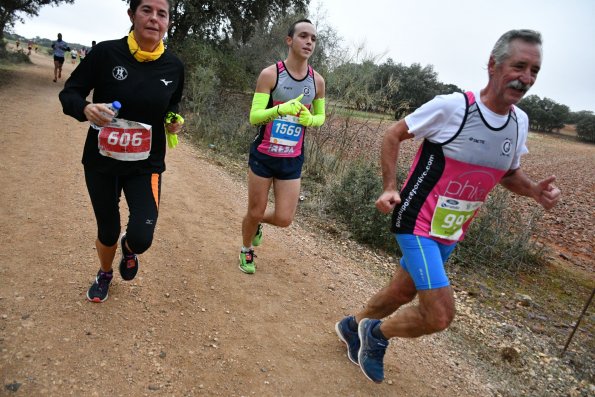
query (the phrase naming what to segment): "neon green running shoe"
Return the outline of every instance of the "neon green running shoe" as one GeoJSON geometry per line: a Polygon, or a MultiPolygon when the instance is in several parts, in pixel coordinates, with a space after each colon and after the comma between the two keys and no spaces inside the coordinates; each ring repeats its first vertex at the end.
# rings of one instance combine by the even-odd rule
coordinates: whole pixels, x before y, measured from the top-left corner
{"type": "Polygon", "coordinates": [[[258,246],[262,243],[263,233],[262,228],[262,224],[258,224],[258,227],[255,236],[253,237],[252,244],[254,246],[258,246]]]}
{"type": "Polygon", "coordinates": [[[255,268],[254,257],[256,257],[253,250],[251,249],[247,252],[240,252],[239,259],[239,267],[242,272],[249,274],[254,274],[255,272],[255,268]]]}

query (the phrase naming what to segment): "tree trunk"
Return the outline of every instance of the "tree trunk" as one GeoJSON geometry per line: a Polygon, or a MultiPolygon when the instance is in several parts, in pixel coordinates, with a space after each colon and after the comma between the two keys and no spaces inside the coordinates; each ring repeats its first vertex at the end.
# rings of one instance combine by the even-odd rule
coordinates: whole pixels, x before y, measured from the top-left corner
{"type": "Polygon", "coordinates": [[[0,13],[0,40],[4,40],[4,31],[10,19],[11,13],[7,10],[2,10],[4,11],[0,13]]]}

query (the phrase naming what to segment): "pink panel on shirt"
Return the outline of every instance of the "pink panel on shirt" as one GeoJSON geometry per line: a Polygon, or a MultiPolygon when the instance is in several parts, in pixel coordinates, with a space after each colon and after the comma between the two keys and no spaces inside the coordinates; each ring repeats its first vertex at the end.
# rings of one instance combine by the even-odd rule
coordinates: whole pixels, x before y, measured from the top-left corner
{"type": "MultiPolygon", "coordinates": [[[[438,201],[439,196],[445,196],[449,198],[460,200],[479,202],[484,202],[487,198],[488,194],[501,179],[507,171],[505,171],[462,162],[449,158],[445,158],[445,165],[443,174],[440,180],[427,197],[418,216],[414,230],[414,234],[431,238],[448,245],[453,244],[453,241],[430,236],[428,232],[431,228],[431,223],[433,214],[438,201]]],[[[472,216],[463,226],[463,238],[473,218],[472,216]]]]}

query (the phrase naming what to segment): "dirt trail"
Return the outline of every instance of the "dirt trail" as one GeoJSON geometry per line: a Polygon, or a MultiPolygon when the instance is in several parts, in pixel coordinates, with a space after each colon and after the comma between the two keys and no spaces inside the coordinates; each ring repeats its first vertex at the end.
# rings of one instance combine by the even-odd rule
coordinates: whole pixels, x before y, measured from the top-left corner
{"type": "MultiPolygon", "coordinates": [[[[236,266],[240,224],[246,201],[246,188],[183,142],[167,156],[168,171],[164,175],[160,216],[153,247],[141,257],[140,275],[130,283],[116,276],[105,304],[88,303],[84,297],[98,267],[94,246],[95,222],[86,190],[80,159],[87,126],[63,115],[57,96],[64,80],[52,83],[52,60],[46,55],[33,54],[34,65],[12,72],[10,83],[0,88],[0,181],[0,379],[0,395],[43,396],[177,396],[210,395],[321,396],[325,395],[428,396],[436,395],[463,396],[489,395],[472,366],[449,357],[443,335],[392,344],[386,357],[387,382],[375,386],[346,358],[345,349],[334,333],[334,324],[341,316],[358,308],[382,283],[363,263],[356,263],[341,254],[341,248],[296,225],[284,230],[265,227],[265,243],[259,250],[257,275],[244,275],[236,266]]],[[[67,78],[74,66],[66,62],[62,76],[67,78]]]]}

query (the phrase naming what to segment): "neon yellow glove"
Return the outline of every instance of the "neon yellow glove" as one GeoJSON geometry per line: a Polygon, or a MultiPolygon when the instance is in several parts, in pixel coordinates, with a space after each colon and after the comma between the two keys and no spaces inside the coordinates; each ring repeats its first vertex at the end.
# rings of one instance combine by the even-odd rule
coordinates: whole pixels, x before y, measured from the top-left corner
{"type": "Polygon", "coordinates": [[[300,113],[299,114],[299,123],[307,127],[319,127],[324,123],[325,119],[325,98],[313,100],[312,105],[312,114],[306,106],[302,104],[300,113]]]}
{"type": "Polygon", "coordinates": [[[303,98],[303,94],[287,102],[270,108],[267,108],[270,98],[269,94],[255,92],[250,113],[250,123],[253,125],[260,125],[265,124],[273,120],[279,116],[281,116],[289,114],[294,115],[298,113],[301,107],[301,103],[299,101],[303,98]]]}
{"type": "Polygon", "coordinates": [[[166,136],[167,142],[169,148],[175,148],[178,144],[178,139],[177,134],[174,134],[166,132],[166,136]]]}
{"type": "Polygon", "coordinates": [[[277,106],[277,111],[281,116],[288,115],[296,115],[301,109],[303,105],[300,102],[303,97],[303,93],[301,95],[284,103],[277,106]]]}
{"type": "Polygon", "coordinates": [[[180,115],[176,113],[172,112],[168,112],[165,118],[165,122],[166,126],[165,127],[166,137],[167,143],[169,148],[175,148],[178,144],[178,138],[177,133],[172,133],[168,132],[167,128],[167,124],[176,123],[184,124],[184,118],[180,115]]]}
{"type": "Polygon", "coordinates": [[[167,124],[173,123],[177,123],[184,124],[184,118],[179,114],[170,111],[166,113],[165,122],[167,124]]]}

